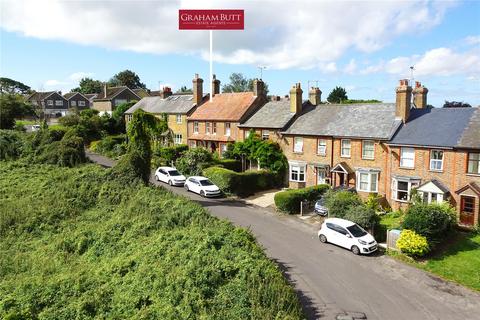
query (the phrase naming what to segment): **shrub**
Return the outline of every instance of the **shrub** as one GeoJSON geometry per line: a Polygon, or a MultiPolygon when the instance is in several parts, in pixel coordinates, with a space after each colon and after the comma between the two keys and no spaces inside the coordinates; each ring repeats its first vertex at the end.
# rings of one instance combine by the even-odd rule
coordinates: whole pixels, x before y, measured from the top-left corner
{"type": "Polygon", "coordinates": [[[353,222],[367,229],[371,229],[380,221],[380,217],[376,214],[375,210],[364,205],[356,205],[354,206],[350,206],[345,213],[342,218],[353,222]]]}
{"type": "Polygon", "coordinates": [[[0,130],[0,160],[14,160],[21,156],[23,143],[21,133],[9,130],[0,130]]]}
{"type": "Polygon", "coordinates": [[[209,167],[203,171],[203,175],[207,177],[220,188],[223,192],[240,196],[247,196],[253,194],[258,191],[269,189],[275,186],[275,174],[267,170],[251,171],[240,173],[220,167],[209,167]]]}
{"type": "Polygon", "coordinates": [[[283,212],[290,214],[295,214],[300,212],[300,202],[305,201],[314,201],[318,199],[329,189],[328,185],[324,184],[305,188],[293,190],[288,190],[276,193],[274,199],[277,209],[283,212]]]}
{"type": "Polygon", "coordinates": [[[126,136],[122,134],[121,135],[111,136],[106,136],[101,140],[97,141],[93,141],[90,145],[90,149],[93,151],[109,157],[117,157],[125,154],[126,150],[126,136]]]}
{"type": "Polygon", "coordinates": [[[418,234],[412,230],[404,229],[401,233],[399,238],[396,243],[397,248],[402,252],[410,256],[414,256],[419,257],[424,256],[429,250],[429,245],[426,237],[418,234]]]}
{"type": "Polygon", "coordinates": [[[220,159],[217,161],[217,165],[236,172],[241,172],[242,170],[242,166],[241,161],[234,159],[220,159]]]}
{"type": "Polygon", "coordinates": [[[51,164],[66,167],[72,167],[86,162],[86,157],[82,138],[74,135],[67,133],[62,139],[61,141],[57,141],[45,146],[41,154],[36,157],[36,162],[40,163],[51,164]]]}
{"type": "Polygon", "coordinates": [[[348,191],[339,191],[329,190],[325,195],[325,205],[329,211],[329,215],[336,217],[343,218],[350,207],[357,207],[362,205],[362,201],[360,197],[355,193],[348,191]]]}
{"type": "Polygon", "coordinates": [[[156,167],[162,165],[170,165],[176,161],[179,158],[188,150],[188,146],[186,145],[174,145],[176,146],[166,147],[159,147],[154,150],[153,155],[153,156],[155,160],[156,167]]]}
{"type": "Polygon", "coordinates": [[[402,228],[412,230],[421,235],[427,238],[430,243],[435,244],[447,236],[449,232],[453,229],[456,224],[456,215],[454,209],[447,204],[427,204],[421,203],[419,204],[411,205],[407,210],[404,220],[402,224],[402,228]]]}
{"type": "Polygon", "coordinates": [[[186,151],[181,157],[176,160],[175,165],[178,170],[183,174],[187,176],[197,175],[201,175],[203,170],[211,166],[213,161],[212,155],[207,149],[203,148],[194,148],[186,151]]]}

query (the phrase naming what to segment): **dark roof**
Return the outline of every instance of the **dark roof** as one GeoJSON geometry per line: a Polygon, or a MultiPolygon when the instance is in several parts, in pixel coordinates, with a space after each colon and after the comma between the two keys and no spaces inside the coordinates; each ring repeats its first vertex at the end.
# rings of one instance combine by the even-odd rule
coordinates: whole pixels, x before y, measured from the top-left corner
{"type": "Polygon", "coordinates": [[[469,148],[480,149],[480,108],[476,107],[474,112],[470,119],[470,121],[467,127],[464,131],[462,135],[458,144],[458,147],[469,148]]]}
{"type": "Polygon", "coordinates": [[[442,191],[442,192],[447,193],[449,192],[448,188],[442,183],[439,181],[435,179],[432,179],[420,185],[417,189],[419,189],[428,184],[428,183],[432,183],[433,184],[442,191]]]}
{"type": "Polygon", "coordinates": [[[395,104],[377,103],[379,104],[350,104],[346,105],[338,104],[329,104],[304,107],[302,112],[285,132],[285,134],[346,137],[352,137],[382,139],[390,139],[402,121],[395,119],[395,104]]]}
{"type": "Polygon", "coordinates": [[[71,93],[67,93],[63,95],[64,98],[68,100],[74,96],[78,94],[79,95],[80,95],[84,98],[89,99],[86,96],[81,93],[77,92],[69,92],[71,93]]]}
{"type": "Polygon", "coordinates": [[[283,100],[281,101],[271,101],[267,103],[263,106],[256,112],[246,121],[238,127],[259,128],[263,128],[282,129],[292,120],[295,115],[295,113],[290,112],[290,100],[283,100]]]}
{"type": "Polygon", "coordinates": [[[98,94],[96,98],[93,100],[99,100],[97,101],[106,100],[111,100],[124,91],[127,90],[129,91],[139,99],[141,98],[133,91],[126,86],[119,86],[117,87],[108,87],[106,97],[105,97],[103,89],[102,88],[102,92],[98,94]]]}
{"type": "Polygon", "coordinates": [[[258,97],[251,92],[238,92],[236,93],[228,93],[216,94],[211,101],[207,101],[198,107],[189,118],[189,120],[207,120],[240,121],[256,102],[258,97]]]}
{"type": "MultiPolygon", "coordinates": [[[[443,147],[452,148],[458,145],[465,131],[470,124],[470,120],[476,109],[477,108],[429,108],[427,109],[411,109],[408,121],[404,124],[400,128],[389,143],[397,145],[411,145],[435,147],[443,147]]],[[[465,137],[465,144],[471,138],[465,137]]],[[[470,135],[476,135],[473,131],[470,135]]]]}
{"type": "Polygon", "coordinates": [[[84,94],[87,99],[92,100],[90,99],[95,98],[100,94],[96,93],[93,93],[89,94],[84,94]]]}
{"type": "Polygon", "coordinates": [[[125,112],[125,113],[129,114],[133,113],[136,109],[141,109],[147,112],[159,114],[161,113],[174,114],[186,114],[190,112],[195,106],[193,99],[193,95],[173,95],[164,99],[160,97],[156,96],[152,97],[145,97],[143,98],[125,112]]]}
{"type": "Polygon", "coordinates": [[[43,100],[49,96],[55,93],[58,93],[55,91],[51,91],[47,92],[35,92],[30,95],[27,99],[27,100],[34,101],[39,101],[43,100]]]}

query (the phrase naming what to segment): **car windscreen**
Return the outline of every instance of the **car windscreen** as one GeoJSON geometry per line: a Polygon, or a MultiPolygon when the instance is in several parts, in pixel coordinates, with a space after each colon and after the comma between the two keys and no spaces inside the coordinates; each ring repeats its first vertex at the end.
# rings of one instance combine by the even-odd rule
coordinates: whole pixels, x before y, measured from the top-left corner
{"type": "Polygon", "coordinates": [[[180,176],[181,174],[176,170],[172,170],[167,172],[170,174],[168,175],[173,176],[180,176]]]}
{"type": "Polygon", "coordinates": [[[208,180],[200,180],[200,184],[203,186],[211,186],[214,184],[208,180]]]}
{"type": "Polygon", "coordinates": [[[353,225],[348,227],[347,226],[348,231],[356,238],[361,237],[367,234],[367,232],[359,226],[356,224],[353,225]]]}

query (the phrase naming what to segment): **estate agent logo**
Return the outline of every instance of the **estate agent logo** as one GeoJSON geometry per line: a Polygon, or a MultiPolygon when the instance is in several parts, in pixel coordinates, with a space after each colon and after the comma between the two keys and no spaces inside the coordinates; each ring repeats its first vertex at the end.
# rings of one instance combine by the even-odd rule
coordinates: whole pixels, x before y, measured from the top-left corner
{"type": "Polygon", "coordinates": [[[179,29],[182,30],[244,30],[244,10],[181,10],[179,12],[179,29]]]}

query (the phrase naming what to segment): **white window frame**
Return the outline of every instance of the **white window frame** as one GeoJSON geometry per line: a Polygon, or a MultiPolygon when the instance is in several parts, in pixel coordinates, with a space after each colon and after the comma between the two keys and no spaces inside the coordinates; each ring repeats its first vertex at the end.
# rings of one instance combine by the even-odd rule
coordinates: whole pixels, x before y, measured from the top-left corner
{"type": "Polygon", "coordinates": [[[250,130],[246,130],[245,132],[244,130],[244,139],[247,139],[250,135],[250,130]]]}
{"type": "Polygon", "coordinates": [[[270,131],[266,129],[264,130],[262,130],[262,140],[268,140],[270,135],[270,131]]]}
{"type": "Polygon", "coordinates": [[[193,124],[193,132],[194,134],[198,134],[199,132],[199,123],[198,121],[194,121],[193,124]]]}
{"type": "Polygon", "coordinates": [[[220,155],[223,159],[224,154],[227,150],[228,146],[226,143],[221,143],[220,146],[220,155]]]}
{"type": "Polygon", "coordinates": [[[176,114],[176,123],[178,124],[182,124],[183,120],[182,122],[182,114],[176,114]]]}
{"type": "Polygon", "coordinates": [[[429,166],[431,171],[443,171],[444,154],[443,150],[431,150],[430,153],[430,164],[429,166]],[[434,159],[434,153],[441,153],[441,159],[434,159]],[[437,168],[436,165],[440,164],[440,168],[437,168]]]}
{"type": "Polygon", "coordinates": [[[126,117],[126,122],[128,122],[132,120],[133,116],[132,114],[127,114],[126,117]]]}
{"type": "Polygon", "coordinates": [[[230,136],[231,134],[231,123],[227,122],[225,124],[225,136],[230,136]]]}
{"type": "Polygon", "coordinates": [[[444,199],[444,194],[439,193],[435,193],[429,192],[419,191],[419,193],[421,196],[423,202],[428,204],[433,203],[442,203],[444,199]],[[435,194],[435,198],[434,200],[434,196],[435,194]]]}
{"type": "Polygon", "coordinates": [[[216,122],[212,122],[212,134],[215,135],[217,134],[217,124],[216,122]]]}
{"type": "Polygon", "coordinates": [[[402,179],[392,178],[392,199],[399,202],[408,203],[410,200],[411,196],[411,192],[413,188],[418,188],[420,184],[420,180],[408,180],[402,179]],[[399,189],[398,188],[398,182],[403,182],[407,183],[407,190],[400,190],[400,192],[407,192],[407,199],[405,200],[397,198],[399,189]]]}
{"type": "Polygon", "coordinates": [[[325,184],[328,178],[328,174],[326,169],[325,168],[317,167],[316,170],[317,185],[321,184],[325,184]]]}
{"type": "Polygon", "coordinates": [[[351,140],[349,139],[341,139],[341,147],[340,145],[341,153],[341,157],[350,158],[351,156],[351,140]],[[344,146],[344,142],[346,144],[348,141],[348,148],[345,144],[344,146]],[[348,149],[348,153],[346,152],[348,149]]]}
{"type": "Polygon", "coordinates": [[[480,174],[480,153],[476,152],[471,152],[466,156],[468,156],[467,161],[467,174],[480,174]],[[474,166],[475,162],[477,169],[475,173],[474,169],[474,166]],[[472,155],[476,155],[476,159],[473,159],[472,161],[472,155]]]}
{"type": "Polygon", "coordinates": [[[182,144],[182,138],[183,138],[182,134],[174,134],[174,144],[178,145],[181,144],[182,144]]]}
{"type": "Polygon", "coordinates": [[[47,106],[53,106],[54,104],[53,100],[47,100],[47,106]]]}
{"type": "Polygon", "coordinates": [[[86,106],[86,102],[82,100],[78,101],[78,106],[82,107],[85,106],[86,106]]]}
{"type": "Polygon", "coordinates": [[[317,142],[317,155],[324,156],[326,156],[327,148],[327,140],[325,139],[318,139],[317,142]]]}
{"type": "Polygon", "coordinates": [[[63,106],[64,104],[63,100],[55,100],[55,106],[63,106]]]}
{"type": "Polygon", "coordinates": [[[374,193],[378,193],[379,172],[375,171],[370,172],[368,171],[357,171],[356,175],[357,187],[356,187],[358,191],[365,192],[374,193]],[[362,181],[362,177],[366,177],[366,188],[361,187],[363,182],[364,184],[364,181],[362,181]]]}
{"type": "Polygon", "coordinates": [[[303,153],[303,145],[304,147],[303,141],[303,137],[294,137],[293,140],[293,152],[296,153],[303,153]]]}
{"type": "Polygon", "coordinates": [[[289,164],[289,177],[290,181],[295,182],[305,182],[306,174],[306,165],[294,164],[289,164]],[[295,179],[294,177],[295,174],[295,179]]]}
{"type": "Polygon", "coordinates": [[[415,167],[415,149],[411,147],[401,147],[400,152],[400,161],[399,165],[401,168],[405,168],[412,169],[415,167]],[[409,153],[409,157],[406,157],[404,154],[405,151],[412,151],[407,153],[409,153]],[[408,161],[411,161],[412,164],[410,165],[406,163],[404,163],[408,161]]]}
{"type": "Polygon", "coordinates": [[[374,160],[375,158],[375,142],[372,140],[362,140],[362,159],[370,160],[374,160]],[[366,145],[367,143],[371,143],[371,151],[369,148],[367,151],[366,145]],[[371,152],[372,154],[371,156],[367,156],[366,153],[366,151],[371,152]]]}
{"type": "Polygon", "coordinates": [[[205,132],[207,135],[211,134],[211,124],[210,122],[206,122],[205,125],[205,132]]]}
{"type": "Polygon", "coordinates": [[[71,106],[74,107],[78,106],[77,105],[76,101],[77,102],[78,101],[72,100],[71,102],[71,106]]]}

